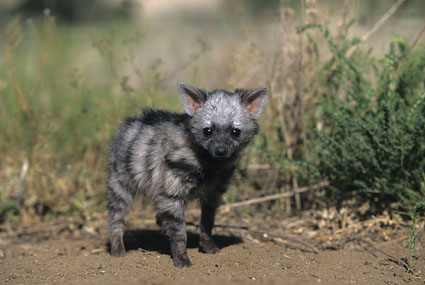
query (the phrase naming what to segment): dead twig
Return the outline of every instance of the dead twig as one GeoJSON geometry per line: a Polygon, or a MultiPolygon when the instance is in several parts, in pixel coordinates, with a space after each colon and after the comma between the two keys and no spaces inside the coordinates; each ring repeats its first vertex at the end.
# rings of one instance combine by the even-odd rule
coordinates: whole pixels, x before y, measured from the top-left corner
{"type": "MultiPolygon", "coordinates": [[[[297,115],[299,116],[298,121],[299,126],[302,139],[305,139],[304,112],[304,101],[303,82],[304,78],[303,69],[303,34],[299,32],[298,39],[298,53],[297,66],[296,89],[296,96],[295,100],[299,102],[299,109],[297,115]]],[[[304,0],[300,0],[300,14],[299,25],[302,26],[304,25],[304,0]]],[[[299,193],[295,193],[295,202],[297,211],[301,211],[301,198],[299,193]]],[[[294,190],[297,190],[298,186],[298,182],[296,177],[292,177],[292,185],[294,190]]]]}
{"type": "Polygon", "coordinates": [[[0,234],[0,238],[5,239],[7,239],[19,237],[21,238],[29,236],[40,235],[45,235],[47,234],[60,232],[64,230],[69,229],[69,224],[65,223],[61,223],[59,224],[43,225],[36,227],[38,226],[25,227],[20,229],[13,232],[8,232],[2,233],[0,234]]]}
{"type": "Polygon", "coordinates": [[[378,256],[370,249],[365,245],[363,245],[363,248],[374,257],[377,258],[378,256]]]}
{"type": "Polygon", "coordinates": [[[297,194],[313,190],[324,187],[329,186],[329,182],[327,181],[323,181],[321,182],[313,185],[302,187],[297,189],[293,189],[292,191],[270,195],[263,197],[250,199],[245,201],[224,205],[219,208],[218,211],[222,212],[226,212],[230,210],[231,209],[244,206],[270,201],[293,196],[297,194]]]}
{"type": "MultiPolygon", "coordinates": [[[[290,191],[284,193],[280,193],[252,199],[220,206],[217,210],[217,212],[227,212],[232,209],[240,207],[270,201],[290,197],[298,193],[298,194],[324,187],[329,187],[329,181],[323,181],[316,184],[299,188],[295,192],[294,188],[290,191]]],[[[192,209],[186,211],[186,215],[199,215],[201,210],[197,209],[192,209]]]]}
{"type": "Polygon", "coordinates": [[[272,168],[270,164],[251,164],[246,167],[250,170],[268,170],[272,168]]]}
{"type": "MultiPolygon", "coordinates": [[[[222,228],[231,231],[242,231],[251,233],[259,235],[264,238],[269,237],[273,240],[290,246],[294,248],[300,248],[289,243],[286,241],[290,241],[297,244],[301,245],[305,248],[300,250],[316,253],[317,255],[318,250],[311,246],[299,240],[301,237],[297,235],[291,235],[293,236],[278,234],[280,233],[271,232],[260,230],[256,230],[250,229],[245,226],[236,226],[222,225],[218,224],[214,226],[217,228],[222,228]]],[[[188,226],[193,226],[199,229],[199,225],[189,222],[185,224],[188,226]]]]}
{"type": "Polygon", "coordinates": [[[389,260],[397,264],[398,265],[402,266],[406,269],[409,270],[410,273],[414,273],[410,270],[409,264],[401,259],[399,259],[386,252],[381,249],[378,248],[368,241],[363,239],[359,239],[359,242],[363,243],[370,247],[377,252],[378,252],[389,258],[389,260]]]}
{"type": "Polygon", "coordinates": [[[339,27],[337,38],[337,46],[340,47],[342,41],[344,29],[346,25],[347,22],[348,12],[350,4],[350,0],[345,0],[344,3],[344,9],[342,21],[339,27]]]}
{"type": "MultiPolygon", "coordinates": [[[[380,18],[370,30],[365,33],[362,37],[363,42],[367,41],[371,36],[373,34],[391,17],[394,13],[405,1],[406,0],[398,0],[384,15],[380,18]]],[[[355,46],[354,46],[349,49],[347,53],[347,57],[348,57],[354,52],[355,48],[355,46]]]]}
{"type": "MultiPolygon", "coordinates": [[[[216,228],[220,228],[232,230],[248,230],[250,229],[246,226],[241,226],[223,225],[217,224],[213,226],[216,228]]],[[[192,222],[186,222],[186,226],[192,226],[198,228],[200,227],[199,224],[196,224],[192,222]]]]}
{"type": "MultiPolygon", "coordinates": [[[[264,231],[260,230],[255,230],[247,229],[245,230],[253,233],[258,234],[264,237],[265,236],[269,236],[274,240],[281,243],[288,245],[290,244],[284,240],[286,240],[290,241],[294,243],[299,244],[306,248],[311,252],[315,253],[316,255],[319,251],[312,246],[311,246],[301,241],[300,240],[300,236],[291,236],[279,234],[277,233],[264,231]]],[[[296,246],[290,245],[293,247],[297,248],[296,246]]],[[[242,229],[240,230],[244,230],[246,229],[242,229]]],[[[305,248],[304,251],[306,251],[305,248]]]]}
{"type": "MultiPolygon", "coordinates": [[[[287,82],[286,84],[287,76],[286,51],[286,38],[285,15],[284,0],[280,0],[280,17],[282,29],[282,37],[281,41],[282,45],[282,56],[281,67],[282,71],[281,78],[281,86],[280,91],[277,97],[277,101],[278,117],[282,132],[284,142],[286,147],[287,157],[292,160],[292,141],[285,121],[284,112],[284,106],[286,102],[287,90],[287,82]]],[[[291,201],[289,197],[285,201],[285,212],[289,215],[291,211],[291,201]]],[[[286,173],[286,179],[289,180],[289,173],[286,173]]]]}

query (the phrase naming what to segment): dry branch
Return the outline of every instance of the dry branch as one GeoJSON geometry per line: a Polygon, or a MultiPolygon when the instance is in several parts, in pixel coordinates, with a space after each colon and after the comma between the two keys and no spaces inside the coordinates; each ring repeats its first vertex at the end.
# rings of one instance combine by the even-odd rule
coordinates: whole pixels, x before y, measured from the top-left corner
{"type": "MultiPolygon", "coordinates": [[[[391,17],[394,13],[405,1],[406,0],[398,0],[384,15],[380,18],[370,30],[365,33],[362,37],[363,42],[367,41],[370,37],[373,34],[391,17]]],[[[355,48],[355,46],[354,46],[349,49],[347,53],[347,57],[348,57],[354,52],[355,48]]]]}
{"type": "MultiPolygon", "coordinates": [[[[285,11],[284,0],[280,0],[280,15],[282,30],[282,40],[281,38],[282,46],[282,57],[281,66],[282,70],[281,79],[282,84],[280,92],[277,97],[278,103],[278,117],[282,132],[283,138],[285,144],[287,156],[290,159],[292,159],[292,140],[289,133],[289,126],[286,125],[284,114],[284,106],[286,102],[287,90],[287,82],[286,84],[287,76],[286,48],[286,42],[285,11]]],[[[289,198],[285,200],[285,209],[287,214],[289,215],[291,211],[291,202],[289,198]]],[[[286,179],[289,180],[290,174],[286,172],[286,179]]]]}
{"type": "Polygon", "coordinates": [[[337,43],[338,47],[340,47],[342,41],[344,29],[346,25],[347,22],[348,12],[350,4],[350,0],[345,0],[344,3],[344,9],[342,21],[339,27],[337,38],[337,43]]]}
{"type": "MultiPolygon", "coordinates": [[[[296,194],[302,193],[320,188],[329,186],[329,181],[323,181],[316,184],[299,188],[295,192],[294,190],[283,193],[280,193],[252,199],[220,206],[217,211],[220,212],[227,212],[234,208],[236,208],[264,202],[286,198],[294,196],[296,194]]],[[[200,214],[200,209],[192,209],[185,212],[189,215],[191,214],[196,215],[200,214]]]]}
{"type": "Polygon", "coordinates": [[[360,239],[357,241],[361,242],[370,247],[377,252],[381,253],[382,254],[387,257],[388,257],[389,260],[399,265],[405,267],[403,268],[409,269],[409,264],[401,259],[399,259],[388,253],[378,248],[368,241],[363,239],[360,239]]]}
{"type": "Polygon", "coordinates": [[[268,236],[272,238],[272,241],[284,244],[284,245],[301,250],[302,251],[311,252],[317,254],[318,250],[314,247],[300,240],[301,238],[300,236],[292,235],[293,236],[280,234],[279,233],[271,232],[260,230],[256,230],[245,228],[234,228],[234,230],[239,230],[249,232],[263,236],[268,236]],[[302,246],[301,249],[299,246],[295,246],[294,244],[298,244],[302,246]],[[287,242],[289,241],[293,243],[291,243],[287,242]]]}
{"type": "MultiPolygon", "coordinates": [[[[296,248],[303,251],[311,252],[317,254],[318,250],[314,247],[300,240],[304,237],[297,235],[290,235],[267,231],[255,229],[251,229],[247,227],[243,226],[235,226],[221,225],[217,224],[219,225],[215,225],[215,228],[222,228],[230,232],[235,231],[240,231],[255,234],[263,237],[269,237],[272,241],[284,244],[293,248],[296,248]],[[302,247],[294,245],[295,244],[301,245],[302,247]],[[291,241],[292,243],[287,242],[291,241]]],[[[199,229],[199,225],[191,222],[189,222],[185,225],[194,227],[199,229]]]]}
{"type": "Polygon", "coordinates": [[[270,201],[293,196],[297,194],[305,192],[324,187],[329,185],[329,181],[322,181],[322,182],[312,185],[299,188],[295,190],[293,189],[292,191],[283,193],[275,194],[263,197],[250,199],[245,201],[229,204],[221,206],[218,210],[219,211],[225,212],[230,210],[231,209],[239,207],[244,206],[270,201]]]}
{"type": "MultiPolygon", "coordinates": [[[[303,34],[299,32],[298,39],[298,55],[297,64],[296,91],[296,101],[298,98],[299,104],[299,110],[297,114],[300,118],[298,123],[300,124],[301,135],[302,139],[305,139],[304,112],[304,101],[303,82],[304,78],[303,69],[303,34]]],[[[302,26],[304,25],[304,0],[300,0],[300,14],[299,25],[302,26]]],[[[295,193],[295,200],[297,212],[301,210],[301,198],[299,193],[295,193]]],[[[295,192],[298,187],[298,182],[296,177],[292,177],[292,185],[295,192]]]]}

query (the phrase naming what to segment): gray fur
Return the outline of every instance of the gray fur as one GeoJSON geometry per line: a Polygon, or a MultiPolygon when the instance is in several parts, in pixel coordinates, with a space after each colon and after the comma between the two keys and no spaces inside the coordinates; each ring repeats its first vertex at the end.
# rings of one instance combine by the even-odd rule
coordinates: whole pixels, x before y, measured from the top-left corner
{"type": "Polygon", "coordinates": [[[258,132],[258,125],[255,119],[260,113],[267,96],[267,86],[251,90],[238,89],[233,92],[218,90],[207,92],[180,82],[180,94],[186,114],[177,114],[169,112],[145,109],[140,117],[128,118],[112,141],[109,165],[108,195],[109,201],[108,225],[110,233],[111,253],[114,257],[126,255],[123,240],[123,226],[125,218],[131,210],[134,196],[141,193],[151,199],[157,212],[157,222],[165,235],[169,238],[174,265],[179,268],[192,266],[186,250],[187,237],[185,226],[185,209],[189,199],[199,199],[202,210],[200,228],[200,251],[208,253],[217,253],[219,250],[213,241],[212,234],[216,209],[220,205],[222,195],[226,190],[232,176],[239,153],[245,148],[258,132]]]}

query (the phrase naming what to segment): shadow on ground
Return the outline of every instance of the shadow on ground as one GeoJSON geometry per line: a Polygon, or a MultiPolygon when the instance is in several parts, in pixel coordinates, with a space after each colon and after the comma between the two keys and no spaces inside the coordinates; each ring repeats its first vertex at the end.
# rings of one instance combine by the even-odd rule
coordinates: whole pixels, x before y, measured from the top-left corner
{"type": "MultiPolygon", "coordinates": [[[[127,251],[136,250],[140,249],[150,251],[155,251],[162,254],[166,254],[171,255],[170,246],[167,237],[162,234],[159,230],[153,230],[147,229],[145,230],[129,230],[124,232],[124,244],[127,251]]],[[[234,236],[220,235],[213,235],[214,239],[217,245],[220,249],[236,244],[242,243],[242,239],[238,237],[234,236]]],[[[197,248],[199,244],[199,240],[200,238],[199,234],[188,231],[187,234],[188,240],[187,244],[187,248],[197,248]]],[[[110,252],[110,242],[107,243],[108,252],[110,252]]]]}

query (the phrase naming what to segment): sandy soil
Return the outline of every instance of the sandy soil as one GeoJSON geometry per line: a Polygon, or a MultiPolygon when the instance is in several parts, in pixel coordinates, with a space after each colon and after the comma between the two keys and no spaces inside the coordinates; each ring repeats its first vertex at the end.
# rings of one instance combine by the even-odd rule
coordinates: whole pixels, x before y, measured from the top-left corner
{"type": "Polygon", "coordinates": [[[278,238],[272,239],[263,234],[264,240],[247,232],[240,234],[219,226],[215,231],[215,238],[221,250],[220,254],[213,255],[199,253],[197,247],[199,237],[194,226],[188,226],[188,252],[193,264],[192,268],[178,269],[174,268],[169,252],[168,242],[160,233],[154,224],[131,224],[125,235],[127,255],[121,258],[112,258],[108,252],[107,235],[103,229],[98,232],[90,229],[75,233],[53,234],[29,238],[15,237],[12,242],[0,238],[0,284],[59,283],[116,283],[120,282],[133,283],[164,284],[172,283],[185,284],[244,284],[250,282],[260,282],[264,284],[320,283],[329,284],[425,284],[425,250],[421,248],[417,250],[415,273],[409,273],[404,266],[393,261],[388,254],[400,260],[409,256],[409,252],[405,247],[404,233],[400,233],[400,238],[392,238],[388,241],[370,244],[352,242],[350,246],[337,250],[315,250],[314,240],[302,242],[303,246],[291,246],[278,238]]]}

